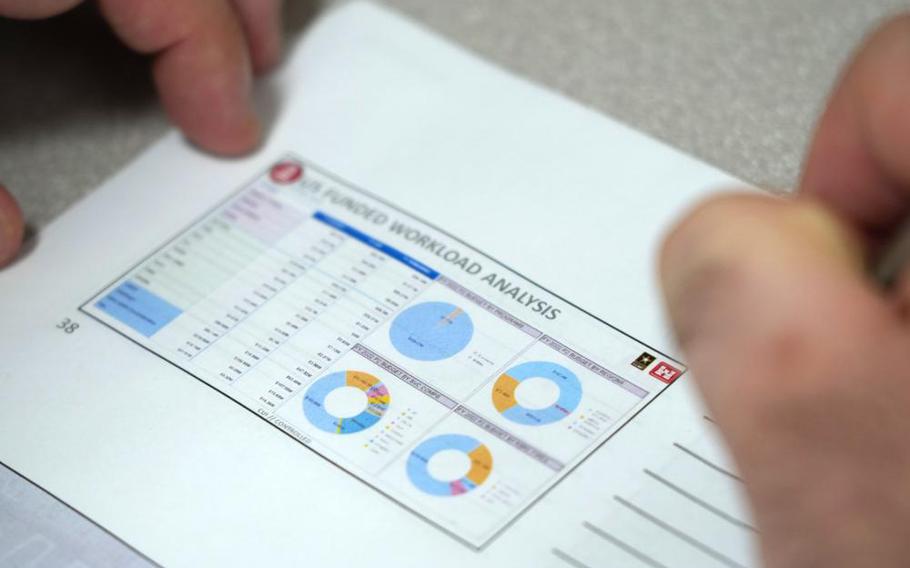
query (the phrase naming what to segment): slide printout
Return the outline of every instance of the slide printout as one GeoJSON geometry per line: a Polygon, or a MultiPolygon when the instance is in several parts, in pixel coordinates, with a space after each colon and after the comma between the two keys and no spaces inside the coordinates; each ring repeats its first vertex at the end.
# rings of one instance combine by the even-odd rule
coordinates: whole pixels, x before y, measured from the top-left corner
{"type": "Polygon", "coordinates": [[[529,281],[470,246],[298,158],[288,155],[221,205],[124,274],[81,307],[82,311],[224,394],[364,482],[473,547],[482,547],[684,372],[681,364],[615,329],[529,281]]]}

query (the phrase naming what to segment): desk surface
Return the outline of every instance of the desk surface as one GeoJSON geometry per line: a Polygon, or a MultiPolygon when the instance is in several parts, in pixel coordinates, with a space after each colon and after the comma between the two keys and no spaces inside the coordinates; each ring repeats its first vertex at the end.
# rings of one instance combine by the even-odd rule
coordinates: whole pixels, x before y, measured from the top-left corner
{"type": "MultiPolygon", "coordinates": [[[[642,130],[753,183],[772,188],[791,187],[798,175],[800,158],[825,97],[839,69],[863,34],[887,15],[910,5],[898,0],[704,0],[684,2],[673,0],[387,0],[383,1],[490,60],[642,130]]],[[[143,60],[124,51],[98,24],[88,8],[47,22],[29,23],[0,22],[0,178],[20,198],[31,226],[38,229],[121,167],[169,128],[154,98],[143,60]]],[[[0,508],[0,560],[12,550],[19,560],[54,548],[53,563],[62,563],[64,558],[117,558],[122,565],[145,566],[146,560],[0,465],[0,484],[9,506],[0,508]]],[[[318,5],[306,0],[289,0],[290,30],[301,30],[314,12],[345,0],[328,0],[318,5]]]]}
{"type": "MultiPolygon", "coordinates": [[[[884,17],[910,5],[906,0],[700,0],[691,3],[672,0],[459,0],[383,0],[388,4],[492,61],[666,141],[748,181],[765,187],[786,188],[794,183],[811,128],[837,72],[863,34],[884,17]]],[[[97,24],[89,8],[47,22],[27,23],[0,22],[0,178],[21,200],[30,224],[39,229],[166,131],[167,124],[157,105],[143,60],[126,52],[97,24]]],[[[298,32],[315,12],[346,0],[289,1],[289,29],[298,32]]]]}

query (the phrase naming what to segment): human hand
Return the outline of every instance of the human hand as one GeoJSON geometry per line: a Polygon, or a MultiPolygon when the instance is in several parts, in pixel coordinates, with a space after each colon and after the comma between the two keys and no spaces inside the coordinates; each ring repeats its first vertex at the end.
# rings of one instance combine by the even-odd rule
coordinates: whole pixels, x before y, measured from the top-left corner
{"type": "Polygon", "coordinates": [[[662,251],[661,270],[667,306],[680,342],[712,416],[719,425],[741,473],[758,523],[764,560],[769,567],[905,566],[910,556],[910,280],[905,276],[892,291],[883,292],[871,282],[865,269],[888,233],[893,232],[910,210],[910,16],[892,21],[869,38],[841,79],[818,126],[796,199],[783,199],[750,195],[732,195],[712,199],[698,206],[669,236],[662,251]]]}
{"type": "MultiPolygon", "coordinates": [[[[281,52],[281,0],[99,0],[100,11],[120,39],[130,48],[153,57],[153,75],[163,106],[171,119],[191,141],[212,152],[225,155],[243,154],[255,147],[260,137],[260,124],[252,108],[251,91],[253,74],[267,71],[279,61],[281,52]]],[[[11,261],[20,247],[24,230],[22,213],[12,196],[0,184],[0,267],[11,261]]],[[[79,4],[82,0],[0,0],[0,17],[27,19],[45,18],[65,12],[79,4]]]]}

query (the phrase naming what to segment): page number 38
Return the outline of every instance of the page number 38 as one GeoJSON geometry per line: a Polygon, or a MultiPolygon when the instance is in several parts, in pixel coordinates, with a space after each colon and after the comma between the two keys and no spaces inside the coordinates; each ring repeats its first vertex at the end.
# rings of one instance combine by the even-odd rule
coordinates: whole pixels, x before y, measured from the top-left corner
{"type": "Polygon", "coordinates": [[[79,329],[79,324],[71,319],[69,318],[65,318],[56,325],[56,329],[59,329],[68,334],[72,334],[79,329]]]}

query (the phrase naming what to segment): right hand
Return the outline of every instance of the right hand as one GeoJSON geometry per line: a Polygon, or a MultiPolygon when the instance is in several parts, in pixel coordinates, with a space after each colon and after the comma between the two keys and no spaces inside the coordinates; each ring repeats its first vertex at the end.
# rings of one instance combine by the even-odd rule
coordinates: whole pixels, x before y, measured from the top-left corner
{"type": "Polygon", "coordinates": [[[701,204],[667,239],[661,262],[666,301],[677,335],[706,402],[737,462],[758,524],[764,561],[768,567],[898,567],[910,564],[910,296],[910,271],[889,291],[880,290],[867,275],[865,268],[887,234],[895,231],[910,212],[910,16],[892,22],[870,38],[845,73],[818,126],[796,199],[783,199],[753,194],[723,196],[701,204]]]}
{"type": "MultiPolygon", "coordinates": [[[[121,40],[129,47],[154,58],[153,75],[161,100],[169,116],[190,140],[206,150],[223,155],[238,155],[252,150],[260,140],[261,128],[252,106],[251,93],[253,72],[262,73],[276,65],[281,56],[281,0],[99,0],[101,12],[121,40]]],[[[0,267],[12,261],[21,245],[24,229],[22,212],[9,192],[0,185],[0,267]]],[[[82,0],[0,0],[0,17],[27,19],[46,18],[68,11],[82,0]]]]}

